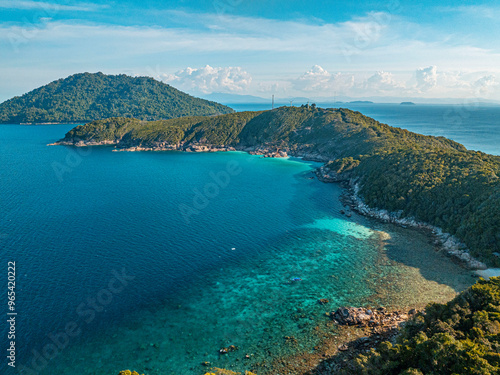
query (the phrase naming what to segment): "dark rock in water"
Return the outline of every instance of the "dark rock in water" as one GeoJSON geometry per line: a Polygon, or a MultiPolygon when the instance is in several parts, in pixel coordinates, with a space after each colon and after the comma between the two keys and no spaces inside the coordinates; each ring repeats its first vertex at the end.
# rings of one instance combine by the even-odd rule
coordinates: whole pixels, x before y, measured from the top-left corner
{"type": "Polygon", "coordinates": [[[338,309],[333,316],[336,321],[340,324],[347,325],[357,325],[369,321],[371,317],[369,314],[365,313],[365,309],[361,308],[349,307],[344,307],[338,309]]]}
{"type": "Polygon", "coordinates": [[[381,326],[397,327],[402,322],[408,320],[408,314],[399,311],[387,312],[384,308],[380,308],[374,311],[370,309],[350,307],[342,307],[330,314],[330,317],[336,321],[339,325],[380,327],[381,326]]]}
{"type": "Polygon", "coordinates": [[[226,354],[228,353],[237,351],[239,348],[233,345],[230,345],[232,346],[221,348],[219,351],[220,354],[226,354]]]}
{"type": "Polygon", "coordinates": [[[323,305],[325,305],[329,303],[329,300],[324,298],[323,298],[318,301],[318,302],[323,305]]]}

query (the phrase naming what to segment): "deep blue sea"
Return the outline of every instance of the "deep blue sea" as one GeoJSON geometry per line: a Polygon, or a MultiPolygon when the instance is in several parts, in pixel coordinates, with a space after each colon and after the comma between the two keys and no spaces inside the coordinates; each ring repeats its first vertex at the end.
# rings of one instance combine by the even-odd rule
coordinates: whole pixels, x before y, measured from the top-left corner
{"type": "MultiPolygon", "coordinates": [[[[1,333],[3,354],[7,352],[7,261],[16,263],[16,369],[9,367],[4,354],[0,363],[0,374],[115,374],[126,368],[150,375],[205,374],[204,362],[238,371],[257,369],[257,374],[266,374],[274,360],[302,351],[312,351],[319,339],[314,329],[329,320],[324,314],[342,305],[399,306],[422,305],[431,300],[445,301],[474,281],[470,274],[437,253],[424,234],[353,215],[349,218],[340,214],[339,185],[321,183],[312,177],[315,164],[296,159],[276,160],[237,152],[198,154],[174,152],[114,152],[108,146],[83,149],[46,145],[62,138],[72,125],[25,126],[0,125],[0,254],[4,277],[1,333]],[[238,345],[239,351],[220,356],[219,348],[238,345]],[[298,344],[289,346],[283,336],[295,336],[298,344]],[[319,305],[319,298],[329,298],[328,306],[319,305]]],[[[498,154],[498,115],[491,109],[475,111],[472,118],[484,117],[467,125],[469,146],[498,154]]],[[[446,128],[438,130],[418,112],[406,123],[457,137],[464,129],[446,133],[446,128]]],[[[380,108],[380,116],[359,108],[362,112],[388,123],[403,127],[404,119],[380,108]]],[[[420,105],[397,113],[409,113],[420,105]]]]}

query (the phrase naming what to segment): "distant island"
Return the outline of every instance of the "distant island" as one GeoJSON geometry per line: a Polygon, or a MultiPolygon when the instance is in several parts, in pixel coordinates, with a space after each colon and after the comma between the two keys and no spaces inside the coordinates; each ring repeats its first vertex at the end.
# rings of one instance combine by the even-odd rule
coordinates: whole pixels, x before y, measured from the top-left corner
{"type": "Polygon", "coordinates": [[[234,112],[231,108],[211,101],[196,98],[176,89],[169,85],[148,77],[133,77],[125,75],[106,75],[102,73],[82,73],[70,76],[64,79],[59,79],[19,97],[15,97],[0,104],[0,123],[81,123],[118,116],[150,120],[168,119],[185,116],[200,116],[225,114],[234,112]]]}
{"type": "Polygon", "coordinates": [[[411,102],[401,102],[400,105],[417,105],[415,103],[411,102]]]}
{"type": "Polygon", "coordinates": [[[433,231],[450,254],[455,256],[474,268],[484,268],[484,265],[474,260],[469,254],[493,265],[500,265],[499,259],[494,254],[500,252],[498,224],[500,216],[500,157],[469,150],[457,142],[441,137],[425,136],[383,124],[361,114],[347,109],[325,109],[314,106],[284,107],[267,111],[233,113],[214,117],[188,117],[149,122],[128,118],[114,118],[96,121],[75,127],[61,140],[54,144],[80,146],[114,145],[118,151],[153,151],[180,150],[190,152],[203,152],[240,150],[269,157],[297,156],[326,163],[318,172],[320,180],[343,183],[351,190],[351,205],[362,213],[389,221],[433,231]]]}
{"type": "Polygon", "coordinates": [[[353,104],[373,104],[373,102],[371,101],[367,101],[358,100],[354,101],[351,101],[348,103],[353,104]]]}

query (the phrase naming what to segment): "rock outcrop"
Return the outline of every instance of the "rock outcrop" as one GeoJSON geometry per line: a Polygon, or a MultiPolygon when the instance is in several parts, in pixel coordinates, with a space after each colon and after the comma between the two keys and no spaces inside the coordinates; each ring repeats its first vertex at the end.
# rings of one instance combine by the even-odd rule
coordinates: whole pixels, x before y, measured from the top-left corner
{"type": "Polygon", "coordinates": [[[340,307],[334,312],[330,313],[330,317],[337,323],[340,325],[367,327],[382,327],[397,328],[399,324],[409,319],[409,314],[399,311],[388,311],[384,308],[373,309],[350,307],[340,307]]]}

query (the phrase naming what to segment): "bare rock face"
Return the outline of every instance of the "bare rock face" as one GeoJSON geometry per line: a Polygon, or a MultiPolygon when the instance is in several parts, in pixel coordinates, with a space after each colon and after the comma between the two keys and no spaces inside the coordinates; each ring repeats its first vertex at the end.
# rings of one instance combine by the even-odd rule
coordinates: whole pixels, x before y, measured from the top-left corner
{"type": "Polygon", "coordinates": [[[366,310],[362,308],[348,307],[341,307],[334,312],[333,317],[339,324],[344,325],[359,325],[369,321],[372,313],[371,310],[366,310]]]}
{"type": "MultiPolygon", "coordinates": [[[[394,311],[390,312],[382,308],[374,310],[362,308],[350,307],[341,307],[329,315],[339,324],[343,325],[367,327],[387,327],[396,328],[401,323],[408,320],[408,314],[400,311],[394,311]]],[[[414,314],[417,311],[413,311],[414,314]]]]}

